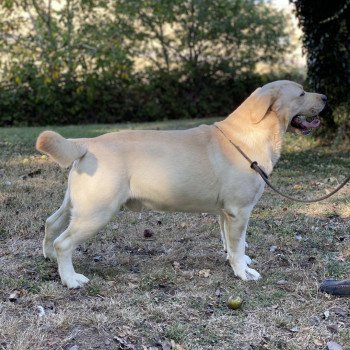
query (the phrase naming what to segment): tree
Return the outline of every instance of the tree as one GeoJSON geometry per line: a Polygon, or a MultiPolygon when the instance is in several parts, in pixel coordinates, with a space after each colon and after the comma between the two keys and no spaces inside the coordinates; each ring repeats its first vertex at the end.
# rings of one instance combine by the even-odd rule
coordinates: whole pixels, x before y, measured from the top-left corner
{"type": "Polygon", "coordinates": [[[337,143],[345,140],[350,141],[350,0],[344,0],[320,1],[318,0],[290,0],[295,6],[297,16],[304,33],[303,44],[307,54],[308,78],[309,85],[315,90],[327,94],[329,103],[325,115],[323,132],[330,136],[336,136],[337,143]]]}
{"type": "MultiPolygon", "coordinates": [[[[74,79],[78,75],[83,75],[92,71],[116,75],[125,73],[131,66],[131,61],[127,56],[125,42],[120,39],[122,34],[113,17],[108,19],[108,8],[111,0],[67,0],[60,2],[49,0],[6,0],[0,6],[0,15],[4,18],[0,23],[2,31],[0,38],[0,49],[6,58],[2,70],[9,73],[19,73],[23,67],[31,68],[35,73],[45,78],[47,82],[58,80],[61,75],[69,80],[74,79]]],[[[18,80],[22,78],[17,74],[18,80]]]]}
{"type": "Polygon", "coordinates": [[[163,0],[155,1],[133,0],[115,0],[115,10],[118,17],[122,12],[125,24],[134,29],[134,36],[135,48],[134,55],[140,57],[153,68],[169,71],[175,69],[195,70],[199,67],[206,65],[210,68],[211,74],[225,74],[225,72],[239,74],[249,71],[254,71],[258,63],[274,64],[283,60],[283,55],[288,49],[289,45],[287,20],[283,13],[268,5],[263,0],[163,0]]]}
{"type": "Polygon", "coordinates": [[[63,123],[85,121],[96,121],[100,114],[110,121],[109,111],[117,93],[104,94],[105,90],[117,92],[124,89],[122,85],[129,79],[133,64],[127,53],[127,44],[123,39],[122,30],[117,24],[114,16],[109,16],[110,0],[67,0],[58,2],[53,0],[7,0],[0,3],[0,77],[1,81],[0,98],[0,124],[25,123],[31,124],[44,123],[63,123]]]}
{"type": "Polygon", "coordinates": [[[215,106],[215,113],[225,114],[247,95],[251,89],[261,82],[255,75],[258,62],[271,66],[283,61],[284,54],[290,49],[287,19],[282,12],[275,9],[261,0],[132,0],[115,0],[115,14],[124,23],[124,27],[132,28],[133,34],[129,38],[134,44],[131,50],[133,56],[152,88],[153,98],[158,99],[157,93],[162,95],[162,108],[167,114],[176,115],[177,101],[182,96],[182,106],[188,110],[188,116],[207,114],[211,110],[209,106],[215,106]]]}

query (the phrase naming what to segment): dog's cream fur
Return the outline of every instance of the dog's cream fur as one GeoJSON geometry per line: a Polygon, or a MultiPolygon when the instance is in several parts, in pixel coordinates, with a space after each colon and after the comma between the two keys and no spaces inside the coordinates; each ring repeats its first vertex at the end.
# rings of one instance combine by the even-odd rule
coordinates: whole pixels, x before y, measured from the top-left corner
{"type": "Polygon", "coordinates": [[[47,219],[43,250],[45,258],[57,258],[60,277],[63,284],[70,288],[76,288],[89,281],[86,277],[75,272],[72,262],[72,254],[76,246],[89,238],[102,228],[123,205],[135,211],[144,207],[155,210],[218,213],[224,248],[235,275],[244,280],[257,280],[261,274],[248,266],[251,261],[245,254],[245,236],[250,213],[264,191],[264,183],[258,174],[250,168],[249,162],[229,143],[228,138],[237,144],[251,159],[257,161],[268,175],[279,158],[284,135],[293,116],[300,114],[311,116],[318,114],[324,107],[323,95],[309,92],[302,96],[303,89],[300,85],[289,81],[276,81],[257,89],[226,119],[217,123],[227,138],[214,126],[204,125],[184,131],[126,131],[111,133],[89,139],[66,139],[54,132],[45,131],[38,138],[36,146],[38,150],[51,156],[56,162],[65,167],[73,164],[69,177],[67,192],[61,207],[47,219]]]}

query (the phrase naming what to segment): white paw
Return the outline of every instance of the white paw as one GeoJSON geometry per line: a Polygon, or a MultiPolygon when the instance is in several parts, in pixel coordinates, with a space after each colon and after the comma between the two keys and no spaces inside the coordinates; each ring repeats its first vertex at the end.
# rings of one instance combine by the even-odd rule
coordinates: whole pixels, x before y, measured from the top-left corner
{"type": "Polygon", "coordinates": [[[247,266],[245,273],[246,271],[246,278],[247,276],[246,280],[259,280],[261,277],[260,273],[258,273],[255,269],[249,268],[247,266]]]}
{"type": "Polygon", "coordinates": [[[243,259],[243,261],[238,262],[238,263],[231,260],[230,261],[231,265],[236,276],[240,278],[245,281],[252,280],[257,280],[261,278],[261,275],[255,270],[247,266],[246,257],[245,255],[243,259]]]}
{"type": "Polygon", "coordinates": [[[261,275],[255,270],[251,268],[247,267],[244,268],[246,269],[242,269],[234,270],[235,275],[245,281],[257,280],[261,278],[261,275]]]}
{"type": "Polygon", "coordinates": [[[78,288],[79,288],[89,281],[89,279],[83,275],[82,274],[74,273],[74,274],[69,276],[63,277],[61,277],[62,283],[64,285],[71,289],[78,288]]]}
{"type": "Polygon", "coordinates": [[[247,255],[245,255],[244,258],[247,265],[251,265],[252,263],[252,259],[247,255]]]}

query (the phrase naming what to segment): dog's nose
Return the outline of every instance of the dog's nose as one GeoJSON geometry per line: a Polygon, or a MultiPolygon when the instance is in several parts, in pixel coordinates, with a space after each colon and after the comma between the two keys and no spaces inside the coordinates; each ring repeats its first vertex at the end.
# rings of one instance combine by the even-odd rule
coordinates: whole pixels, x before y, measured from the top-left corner
{"type": "Polygon", "coordinates": [[[322,101],[326,103],[327,101],[327,96],[323,95],[321,95],[321,97],[322,101]]]}

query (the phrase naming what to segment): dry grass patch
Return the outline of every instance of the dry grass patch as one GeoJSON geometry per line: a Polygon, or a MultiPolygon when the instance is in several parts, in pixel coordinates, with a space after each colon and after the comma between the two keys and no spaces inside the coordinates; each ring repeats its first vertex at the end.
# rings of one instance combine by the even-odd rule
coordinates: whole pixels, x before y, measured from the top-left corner
{"type": "MultiPolygon", "coordinates": [[[[75,268],[90,278],[90,283],[80,290],[69,290],[60,285],[56,264],[43,260],[41,249],[45,219],[61,204],[66,184],[67,172],[34,151],[34,142],[40,128],[0,129],[0,349],[70,349],[75,345],[80,349],[229,349],[326,349],[327,341],[333,340],[347,349],[350,343],[349,299],[334,298],[318,292],[318,283],[326,277],[350,278],[349,207],[349,186],[330,200],[318,204],[302,205],[283,200],[267,190],[253,213],[248,231],[248,254],[255,259],[254,266],[263,276],[263,280],[256,282],[243,282],[235,278],[222,250],[219,228],[216,217],[208,214],[191,214],[121,211],[96,238],[80,246],[75,253],[75,268]],[[238,310],[227,309],[226,302],[231,295],[244,298],[243,306],[238,310]],[[16,301],[10,301],[9,297],[14,290],[18,293],[16,301]],[[145,228],[154,233],[149,239],[144,237],[145,228]]],[[[350,164],[348,150],[337,150],[317,144],[312,138],[288,137],[282,158],[272,176],[272,181],[294,195],[305,193],[322,194],[343,179],[350,164]]],[[[147,127],[158,128],[181,127],[178,122],[165,124],[71,127],[58,129],[68,137],[88,135],[93,136],[112,129],[147,127]]],[[[183,122],[183,128],[193,122],[183,122]]]]}

